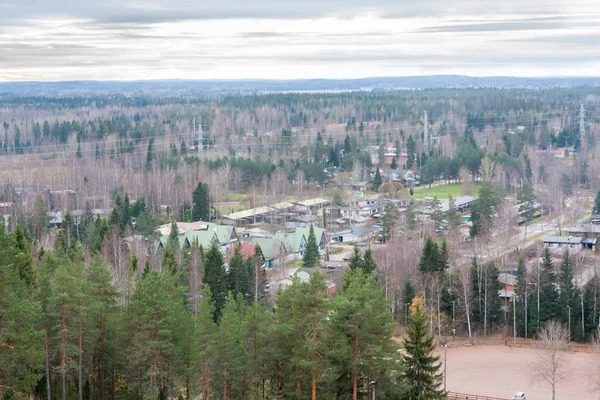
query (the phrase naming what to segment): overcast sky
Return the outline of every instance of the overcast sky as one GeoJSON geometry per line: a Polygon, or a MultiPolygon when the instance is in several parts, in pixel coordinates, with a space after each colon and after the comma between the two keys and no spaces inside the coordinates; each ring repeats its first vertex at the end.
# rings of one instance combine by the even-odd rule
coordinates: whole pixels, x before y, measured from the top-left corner
{"type": "Polygon", "coordinates": [[[261,0],[0,0],[0,81],[41,81],[94,79],[128,80],[141,79],[344,78],[440,74],[539,76],[600,76],[600,0],[261,0]]]}

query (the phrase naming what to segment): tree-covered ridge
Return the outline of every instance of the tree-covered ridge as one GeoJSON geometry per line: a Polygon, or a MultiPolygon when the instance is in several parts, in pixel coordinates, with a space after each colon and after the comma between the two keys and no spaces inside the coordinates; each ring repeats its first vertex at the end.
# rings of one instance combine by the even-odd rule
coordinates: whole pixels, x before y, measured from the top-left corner
{"type": "Polygon", "coordinates": [[[192,259],[179,260],[178,240],[168,240],[161,269],[140,266],[134,257],[121,273],[106,265],[98,253],[87,260],[83,247],[74,240],[69,244],[62,229],[54,251],[45,250],[34,258],[30,251],[30,243],[19,227],[11,234],[0,228],[0,320],[2,324],[0,331],[0,398],[26,398],[29,394],[42,398],[198,398],[261,399],[276,396],[304,398],[362,398],[369,392],[371,380],[377,380],[381,398],[402,399],[408,388],[392,334],[395,324],[389,311],[390,306],[376,275],[370,253],[361,258],[364,266],[350,271],[346,277],[346,288],[331,298],[324,276],[315,270],[307,283],[294,278],[292,285],[278,295],[272,307],[253,295],[258,253],[244,260],[238,245],[227,267],[216,245],[200,253],[204,287],[194,296],[192,259]],[[124,274],[124,282],[114,283],[118,273],[124,274]]]}

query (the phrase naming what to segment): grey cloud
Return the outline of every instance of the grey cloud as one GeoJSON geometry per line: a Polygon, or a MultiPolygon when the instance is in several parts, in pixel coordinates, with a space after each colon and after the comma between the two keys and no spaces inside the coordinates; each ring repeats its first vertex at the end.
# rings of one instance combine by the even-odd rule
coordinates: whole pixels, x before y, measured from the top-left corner
{"type": "MultiPolygon", "coordinates": [[[[216,1],[206,0],[148,0],[144,1],[124,0],[84,1],[78,0],[3,0],[0,6],[0,19],[7,21],[53,16],[90,19],[98,22],[119,23],[148,23],[188,19],[245,18],[316,18],[333,15],[351,18],[369,12],[400,18],[428,15],[432,16],[477,15],[481,13],[491,13],[541,11],[546,13],[559,12],[565,8],[562,0],[529,0],[525,6],[518,0],[505,0],[500,2],[495,0],[423,0],[419,1],[397,0],[223,0],[216,1]]],[[[573,2],[584,2],[587,0],[573,0],[573,2]]]]}

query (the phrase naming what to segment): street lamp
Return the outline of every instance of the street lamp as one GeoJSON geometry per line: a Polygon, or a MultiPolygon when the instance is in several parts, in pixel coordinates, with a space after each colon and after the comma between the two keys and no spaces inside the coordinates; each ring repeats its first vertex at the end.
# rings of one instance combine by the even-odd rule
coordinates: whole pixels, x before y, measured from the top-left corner
{"type": "Polygon", "coordinates": [[[454,336],[455,330],[455,302],[453,299],[452,304],[452,318],[453,334],[454,336]]]}
{"type": "Polygon", "coordinates": [[[444,378],[444,392],[446,392],[447,373],[447,358],[446,351],[448,347],[448,345],[446,344],[440,345],[444,352],[444,374],[443,372],[444,378]]]}
{"type": "Polygon", "coordinates": [[[376,396],[375,392],[376,390],[376,386],[378,382],[374,380],[370,381],[370,383],[372,389],[372,400],[376,400],[376,396]]]}
{"type": "Polygon", "coordinates": [[[571,339],[571,309],[570,305],[567,305],[568,311],[568,322],[569,338],[569,342],[571,339]]]}

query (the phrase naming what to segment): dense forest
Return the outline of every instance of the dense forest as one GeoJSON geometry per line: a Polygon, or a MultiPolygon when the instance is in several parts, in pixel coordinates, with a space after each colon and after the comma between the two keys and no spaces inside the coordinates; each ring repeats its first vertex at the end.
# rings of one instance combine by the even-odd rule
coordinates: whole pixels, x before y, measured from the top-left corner
{"type": "Polygon", "coordinates": [[[45,250],[34,260],[26,236],[20,227],[10,234],[0,227],[0,322],[0,399],[26,398],[29,394],[41,399],[136,398],[218,398],[227,399],[306,398],[357,399],[374,390],[370,382],[377,381],[378,398],[395,399],[416,398],[428,392],[430,398],[441,398],[437,358],[431,356],[434,342],[419,300],[413,304],[406,345],[414,346],[410,357],[400,357],[392,335],[395,325],[373,265],[364,261],[354,264],[345,275],[343,289],[333,297],[328,294],[324,274],[312,273],[309,281],[301,282],[298,278],[269,305],[254,295],[252,274],[261,263],[259,253],[245,261],[238,249],[226,269],[222,254],[215,245],[205,252],[197,248],[194,256],[200,255],[199,266],[186,260],[178,263],[179,250],[176,232],[164,255],[164,265],[159,271],[140,264],[134,257],[129,261],[126,273],[128,284],[123,290],[113,284],[113,273],[96,253],[87,263],[81,246],[75,241],[69,243],[65,230],[60,231],[55,250],[45,250]],[[200,275],[204,285],[199,292],[192,281],[200,275]],[[420,371],[424,364],[430,366],[430,371],[420,371]]]}

